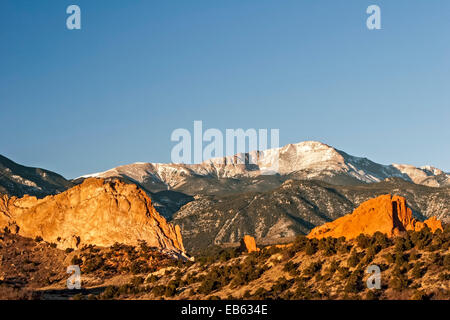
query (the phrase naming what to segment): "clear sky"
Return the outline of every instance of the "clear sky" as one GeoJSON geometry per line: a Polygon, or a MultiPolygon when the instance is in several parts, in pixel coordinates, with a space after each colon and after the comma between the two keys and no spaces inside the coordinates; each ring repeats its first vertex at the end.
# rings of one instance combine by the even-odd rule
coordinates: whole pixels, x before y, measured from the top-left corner
{"type": "Polygon", "coordinates": [[[364,156],[381,163],[431,164],[450,172],[450,0],[415,1],[409,0],[384,1],[266,0],[145,0],[0,0],[0,154],[22,164],[47,168],[70,178],[133,162],[170,162],[170,152],[175,143],[170,141],[171,132],[178,127],[192,130],[194,120],[202,120],[205,128],[279,128],[281,145],[308,140],[318,140],[357,156],[364,156]],[[366,27],[366,9],[371,3],[381,6],[382,30],[369,31],[366,27]],[[80,5],[82,13],[82,29],[70,31],[66,27],[66,8],[71,4],[80,5]]]}

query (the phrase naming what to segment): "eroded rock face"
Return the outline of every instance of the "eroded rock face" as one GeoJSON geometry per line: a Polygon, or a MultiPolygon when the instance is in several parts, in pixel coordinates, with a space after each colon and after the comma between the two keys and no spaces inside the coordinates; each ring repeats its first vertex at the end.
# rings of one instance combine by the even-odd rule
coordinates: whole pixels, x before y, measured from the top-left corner
{"type": "Polygon", "coordinates": [[[33,238],[39,236],[47,241],[55,243],[61,248],[75,247],[85,244],[94,244],[100,246],[110,246],[117,242],[132,245],[138,245],[139,240],[144,240],[150,246],[184,252],[180,228],[167,223],[165,219],[158,214],[146,193],[133,184],[128,184],[115,180],[111,182],[93,178],[86,180],[81,184],[55,196],[48,196],[43,199],[27,196],[20,198],[3,196],[0,200],[0,227],[17,228],[20,235],[33,238]]]}
{"type": "Polygon", "coordinates": [[[411,230],[419,231],[426,225],[434,232],[438,229],[443,230],[441,222],[434,217],[422,222],[417,221],[413,218],[411,209],[407,207],[406,199],[399,196],[383,195],[367,201],[363,203],[356,209],[352,213],[313,229],[308,236],[310,238],[317,238],[332,237],[336,238],[343,237],[347,239],[353,239],[361,234],[372,235],[378,231],[384,233],[390,237],[397,235],[401,232],[411,230]]]}
{"type": "Polygon", "coordinates": [[[259,248],[257,248],[255,238],[251,236],[247,235],[245,235],[241,240],[241,250],[246,251],[249,253],[252,252],[259,251],[259,248]]]}

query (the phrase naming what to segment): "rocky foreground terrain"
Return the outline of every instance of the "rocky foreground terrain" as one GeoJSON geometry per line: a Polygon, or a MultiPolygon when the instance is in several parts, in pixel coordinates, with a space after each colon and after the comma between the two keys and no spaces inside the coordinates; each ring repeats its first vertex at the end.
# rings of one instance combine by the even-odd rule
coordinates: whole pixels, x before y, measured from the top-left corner
{"type": "Polygon", "coordinates": [[[217,248],[197,257],[195,262],[175,259],[143,245],[136,247],[118,245],[108,248],[89,246],[71,252],[61,250],[41,241],[28,239],[6,233],[0,234],[0,254],[2,259],[0,279],[0,296],[4,299],[446,299],[450,299],[450,227],[433,235],[427,228],[419,232],[411,231],[402,236],[391,239],[380,233],[369,236],[362,236],[350,241],[335,238],[311,239],[301,236],[288,246],[271,246],[249,253],[237,248],[217,248]],[[69,276],[65,271],[69,264],[80,264],[81,270],[82,290],[68,290],[66,283],[69,276]],[[369,276],[366,272],[368,266],[374,264],[381,268],[381,289],[367,289],[366,282],[369,276]]]}
{"type": "Polygon", "coordinates": [[[0,236],[1,273],[0,278],[0,297],[14,299],[22,298],[43,299],[450,299],[450,227],[433,218],[423,223],[415,220],[404,198],[385,195],[367,202],[343,219],[316,228],[307,236],[298,236],[295,241],[285,245],[273,245],[257,248],[252,237],[245,237],[241,247],[224,248],[216,247],[195,256],[195,260],[182,259],[166,254],[159,249],[149,246],[143,241],[136,246],[118,244],[108,247],[85,245],[74,250],[70,248],[63,250],[39,238],[29,239],[6,230],[0,236]],[[68,265],[79,265],[81,270],[82,290],[67,290],[67,276],[65,272],[68,265]],[[380,267],[381,289],[368,289],[366,282],[370,276],[366,271],[371,264],[380,267]],[[350,232],[339,237],[323,237],[323,230],[338,233],[345,224],[350,232]]]}

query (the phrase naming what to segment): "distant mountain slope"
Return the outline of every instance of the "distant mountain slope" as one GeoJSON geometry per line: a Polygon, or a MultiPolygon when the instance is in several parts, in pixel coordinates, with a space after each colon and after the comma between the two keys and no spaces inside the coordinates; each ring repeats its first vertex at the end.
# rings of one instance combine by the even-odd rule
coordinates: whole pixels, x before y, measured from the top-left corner
{"type": "Polygon", "coordinates": [[[433,215],[445,222],[450,223],[450,187],[435,188],[419,185],[399,179],[392,179],[391,181],[355,186],[339,186],[317,181],[305,181],[287,180],[280,187],[270,191],[262,192],[249,192],[224,196],[199,196],[193,201],[185,205],[175,214],[172,222],[181,226],[185,246],[189,250],[201,249],[209,245],[236,242],[247,233],[265,241],[282,242],[283,238],[289,238],[299,234],[307,234],[312,228],[334,220],[351,212],[363,202],[379,195],[388,194],[395,194],[407,198],[408,206],[412,208],[414,217],[421,221],[433,215]]]}
{"type": "Polygon", "coordinates": [[[42,169],[23,166],[16,163],[5,157],[0,155],[0,193],[20,197],[26,194],[42,197],[47,195],[54,194],[64,191],[73,185],[73,183],[67,180],[60,175],[50,171],[42,169]]]}
{"type": "Polygon", "coordinates": [[[42,199],[26,196],[19,198],[4,196],[0,197],[0,230],[6,227],[22,236],[30,238],[40,237],[46,241],[54,243],[61,249],[76,248],[91,244],[108,247],[118,243],[136,246],[143,240],[149,246],[181,253],[184,249],[179,227],[171,225],[155,210],[148,195],[134,184],[127,184],[117,180],[111,182],[100,179],[87,179],[83,183],[57,195],[46,197],[42,199]]]}
{"type": "Polygon", "coordinates": [[[190,195],[200,192],[202,188],[206,190],[215,185],[217,179],[228,178],[237,179],[263,176],[269,171],[275,159],[279,158],[278,175],[305,180],[321,180],[332,184],[349,185],[378,182],[388,178],[398,177],[419,184],[435,187],[446,186],[450,185],[450,175],[436,168],[429,166],[419,168],[409,165],[382,165],[365,158],[355,157],[322,143],[313,141],[307,141],[296,144],[290,144],[280,148],[246,154],[240,154],[230,157],[211,159],[200,164],[189,165],[181,164],[165,164],[137,163],[118,167],[104,172],[87,175],[83,177],[98,177],[102,178],[115,177],[122,177],[135,181],[148,190],[155,192],[165,190],[187,191],[190,195]],[[245,164],[249,158],[256,159],[255,164],[245,164]],[[236,159],[243,159],[243,164],[236,164],[236,159]],[[192,193],[188,190],[193,188],[192,193]]]}

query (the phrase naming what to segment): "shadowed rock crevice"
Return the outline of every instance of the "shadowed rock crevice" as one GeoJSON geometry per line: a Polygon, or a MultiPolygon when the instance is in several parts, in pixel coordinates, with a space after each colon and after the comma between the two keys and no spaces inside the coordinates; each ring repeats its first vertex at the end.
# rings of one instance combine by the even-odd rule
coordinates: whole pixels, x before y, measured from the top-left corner
{"type": "Polygon", "coordinates": [[[0,200],[0,228],[16,225],[19,229],[18,233],[23,236],[31,238],[40,237],[47,241],[55,243],[61,248],[74,248],[84,244],[91,244],[108,247],[117,242],[132,245],[138,245],[140,240],[146,241],[149,246],[181,252],[185,252],[179,227],[170,224],[153,208],[151,200],[145,192],[133,184],[128,184],[117,180],[113,181],[107,181],[92,178],[86,180],[81,184],[55,196],[48,196],[43,199],[27,196],[20,198],[3,196],[0,200]]]}
{"type": "Polygon", "coordinates": [[[402,232],[410,230],[419,231],[426,226],[434,233],[437,229],[443,231],[442,222],[433,217],[423,222],[417,221],[413,218],[411,209],[407,207],[406,199],[399,196],[383,195],[376,198],[368,200],[362,204],[350,214],[344,216],[334,221],[315,228],[308,235],[309,238],[324,238],[328,237],[337,238],[344,237],[347,239],[353,239],[361,234],[372,235],[378,232],[383,233],[390,237],[398,235],[402,232]]]}

